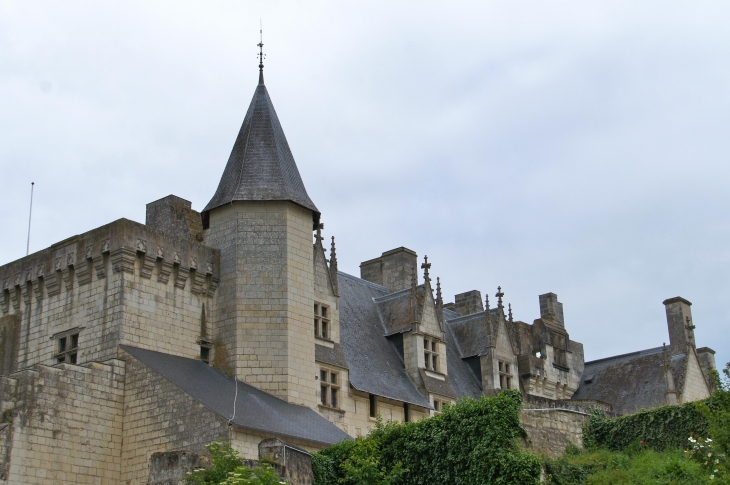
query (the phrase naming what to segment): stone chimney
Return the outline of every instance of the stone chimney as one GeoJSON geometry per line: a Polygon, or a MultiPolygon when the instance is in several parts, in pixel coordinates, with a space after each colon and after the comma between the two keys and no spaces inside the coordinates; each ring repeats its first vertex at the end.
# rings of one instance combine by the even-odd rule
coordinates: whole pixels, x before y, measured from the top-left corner
{"type": "Polygon", "coordinates": [[[691,309],[692,303],[681,297],[674,297],[664,301],[670,340],[670,344],[672,348],[673,354],[686,352],[688,346],[695,347],[694,329],[695,327],[692,320],[691,309]]]}
{"type": "Polygon", "coordinates": [[[481,312],[483,312],[484,308],[480,291],[476,290],[472,290],[467,292],[455,295],[455,304],[453,310],[463,316],[481,312]]]}
{"type": "Polygon", "coordinates": [[[146,225],[154,229],[177,237],[183,239],[198,242],[202,242],[202,221],[200,213],[192,209],[191,202],[174,195],[170,195],[146,205],[146,225]]]}
{"type": "Polygon", "coordinates": [[[564,326],[563,304],[559,302],[556,294],[552,293],[547,293],[539,296],[540,314],[542,319],[551,315],[560,322],[560,324],[564,326]]]}
{"type": "Polygon", "coordinates": [[[411,286],[411,281],[414,270],[417,266],[417,254],[413,251],[405,247],[401,247],[382,253],[381,257],[370,260],[361,263],[360,267],[361,271],[361,278],[385,287],[394,292],[412,287],[411,286]]]}

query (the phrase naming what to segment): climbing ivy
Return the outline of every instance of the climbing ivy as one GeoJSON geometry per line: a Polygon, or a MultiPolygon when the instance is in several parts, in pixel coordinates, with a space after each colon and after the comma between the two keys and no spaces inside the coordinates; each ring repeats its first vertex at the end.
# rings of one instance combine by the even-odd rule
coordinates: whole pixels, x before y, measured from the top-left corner
{"type": "Polygon", "coordinates": [[[634,414],[613,418],[606,418],[601,412],[595,411],[585,423],[583,429],[583,444],[588,448],[606,448],[613,451],[623,450],[633,443],[641,442],[648,447],[654,450],[659,451],[670,449],[681,449],[686,447],[688,436],[706,436],[708,431],[708,424],[706,418],[698,410],[694,402],[681,405],[670,405],[648,410],[640,411],[634,414]]]}
{"type": "Polygon", "coordinates": [[[330,485],[354,483],[366,483],[376,485],[399,484],[408,485],[441,483],[457,485],[496,484],[538,484],[541,471],[540,459],[519,447],[519,439],[527,436],[519,421],[518,415],[522,401],[520,391],[503,391],[497,397],[476,399],[466,398],[451,406],[446,406],[441,414],[413,423],[379,423],[368,436],[357,440],[344,442],[313,455],[314,485],[330,485]]]}

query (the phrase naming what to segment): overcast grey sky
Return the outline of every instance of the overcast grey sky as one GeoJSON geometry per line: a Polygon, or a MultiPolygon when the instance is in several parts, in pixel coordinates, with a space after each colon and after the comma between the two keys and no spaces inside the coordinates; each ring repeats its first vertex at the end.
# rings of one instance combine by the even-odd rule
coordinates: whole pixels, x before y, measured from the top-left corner
{"type": "Polygon", "coordinates": [[[538,295],[552,290],[560,296],[570,337],[585,344],[586,360],[658,346],[668,339],[662,300],[679,295],[691,300],[698,345],[714,347],[719,367],[730,360],[730,228],[728,212],[730,205],[730,3],[722,2],[371,1],[365,2],[45,2],[0,0],[0,265],[25,255],[30,181],[36,182],[31,252],[122,217],[144,222],[146,203],[172,193],[192,201],[200,211],[214,193],[257,82],[258,24],[263,18],[267,85],[308,191],[322,213],[326,236],[336,235],[340,270],[359,275],[359,263],[400,245],[428,255],[448,297],[474,288],[493,295],[500,284],[518,319],[530,322],[539,316],[538,295]]]}

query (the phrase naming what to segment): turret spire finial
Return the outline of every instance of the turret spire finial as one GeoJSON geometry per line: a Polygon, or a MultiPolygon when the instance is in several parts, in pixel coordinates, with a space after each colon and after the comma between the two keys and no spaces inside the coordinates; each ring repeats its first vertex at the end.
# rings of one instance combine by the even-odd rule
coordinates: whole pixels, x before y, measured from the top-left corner
{"type": "Polygon", "coordinates": [[[259,84],[263,84],[263,67],[264,69],[263,59],[265,58],[265,54],[263,53],[263,49],[264,43],[263,45],[262,30],[262,24],[260,20],[260,43],[256,45],[261,49],[258,55],[259,61],[259,67],[260,73],[259,84]]]}
{"type": "Polygon", "coordinates": [[[429,268],[430,270],[431,265],[428,261],[428,257],[426,255],[424,258],[424,263],[422,263],[421,268],[424,269],[424,280],[426,283],[430,283],[429,268]]]}
{"type": "Polygon", "coordinates": [[[498,286],[498,291],[496,295],[495,295],[498,299],[498,307],[501,308],[503,307],[502,296],[503,298],[504,294],[501,289],[501,286],[498,286]]]}
{"type": "Polygon", "coordinates": [[[509,303],[508,306],[508,314],[509,322],[513,322],[513,318],[511,306],[511,303],[509,303]]]}
{"type": "Polygon", "coordinates": [[[437,303],[443,304],[442,294],[441,290],[440,279],[441,278],[437,277],[437,281],[436,294],[437,295],[436,299],[437,303]]]}

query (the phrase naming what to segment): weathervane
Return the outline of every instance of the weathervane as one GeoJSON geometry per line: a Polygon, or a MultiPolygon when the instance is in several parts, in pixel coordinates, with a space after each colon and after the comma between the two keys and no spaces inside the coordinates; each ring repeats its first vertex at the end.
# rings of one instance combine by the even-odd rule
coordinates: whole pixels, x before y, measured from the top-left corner
{"type": "Polygon", "coordinates": [[[264,65],[263,62],[264,57],[265,59],[265,55],[263,52],[263,45],[262,28],[262,24],[260,20],[260,43],[256,45],[260,48],[260,52],[257,57],[259,58],[259,66],[260,72],[263,72],[264,65]]]}

